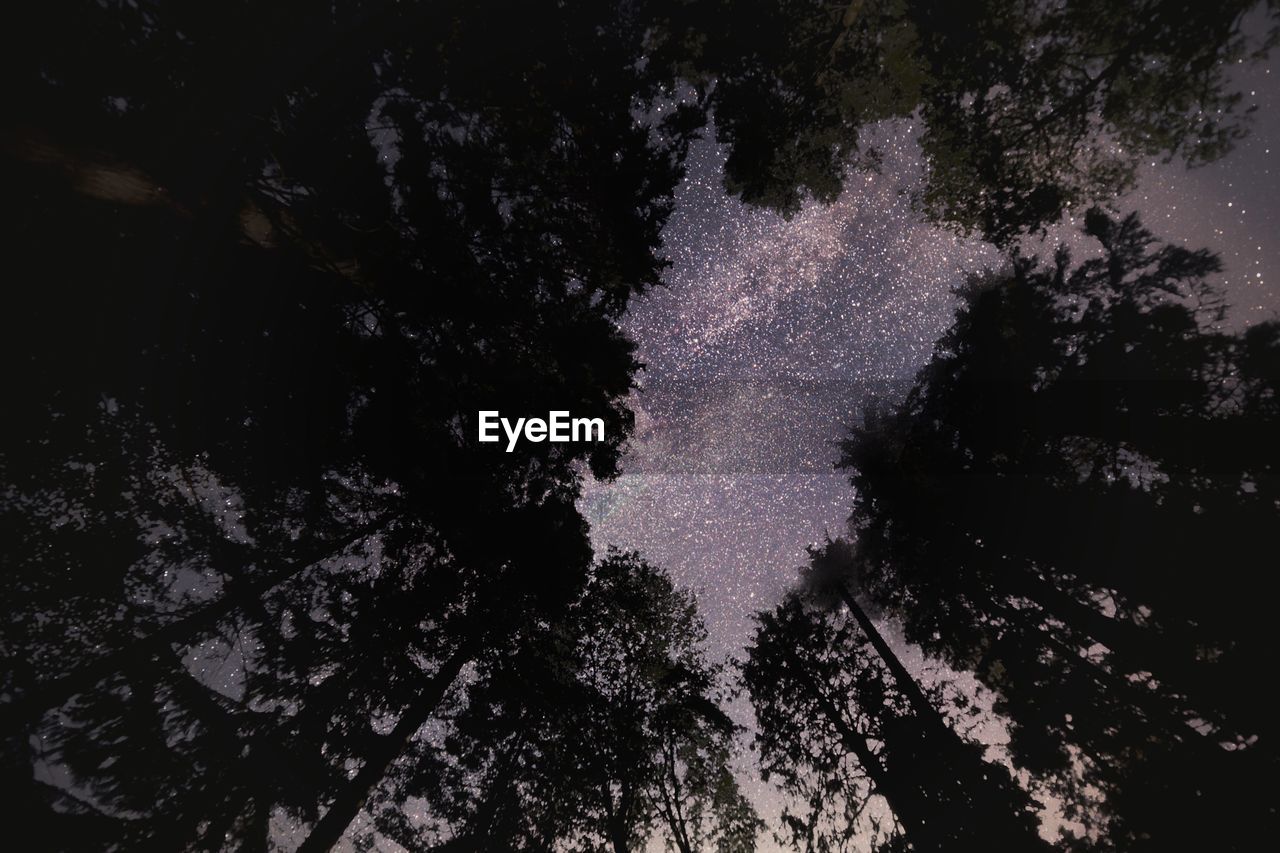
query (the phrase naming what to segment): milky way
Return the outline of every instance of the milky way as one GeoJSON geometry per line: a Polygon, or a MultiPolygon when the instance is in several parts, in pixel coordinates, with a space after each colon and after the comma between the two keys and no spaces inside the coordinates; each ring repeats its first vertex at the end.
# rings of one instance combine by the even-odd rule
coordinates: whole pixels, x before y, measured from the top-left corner
{"type": "Polygon", "coordinates": [[[726,198],[720,183],[722,151],[710,142],[697,147],[664,237],[670,268],[665,286],[638,301],[625,320],[645,365],[633,403],[638,424],[618,482],[590,488],[583,504],[597,543],[638,549],[698,591],[716,654],[736,654],[748,636],[751,613],[774,602],[802,560],[804,546],[843,529],[850,499],[845,477],[835,469],[836,445],[866,392],[889,393],[920,366],[954,310],[950,290],[969,269],[1000,262],[993,249],[917,223],[900,176],[918,171],[908,152],[913,128],[906,124],[882,141],[889,155],[882,175],[856,175],[844,196],[832,206],[810,205],[789,221],[726,198]]]}

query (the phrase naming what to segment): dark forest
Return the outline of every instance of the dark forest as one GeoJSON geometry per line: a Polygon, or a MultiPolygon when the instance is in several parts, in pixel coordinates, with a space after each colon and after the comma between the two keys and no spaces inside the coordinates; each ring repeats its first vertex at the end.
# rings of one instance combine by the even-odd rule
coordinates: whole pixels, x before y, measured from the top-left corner
{"type": "MultiPolygon", "coordinates": [[[[1280,296],[1261,297],[1263,314],[1237,319],[1234,257],[1163,231],[1160,204],[1134,205],[1153,167],[1179,178],[1228,162],[1271,125],[1239,75],[1265,69],[1280,28],[1277,0],[979,0],[820,0],[461,3],[440,0],[100,2],[15,3],[2,30],[9,106],[0,125],[0,163],[7,191],[3,422],[0,431],[0,848],[18,851],[770,851],[1135,853],[1264,850],[1280,832],[1280,734],[1267,674],[1280,671],[1280,646],[1269,626],[1280,510],[1280,296]],[[585,490],[624,478],[645,428],[646,341],[628,330],[629,311],[672,286],[671,221],[706,149],[722,159],[712,193],[783,228],[894,175],[881,130],[908,125],[919,174],[904,195],[916,227],[988,252],[959,278],[920,284],[951,299],[943,328],[895,385],[849,394],[825,448],[843,493],[843,522],[771,572],[780,591],[766,600],[716,599],[751,621],[750,635],[717,645],[704,610],[719,581],[692,582],[650,554],[594,536],[585,490]],[[603,441],[477,443],[479,411],[543,416],[552,408],[603,420],[603,441]]],[[[828,286],[855,297],[873,283],[835,274],[828,286]]],[[[762,517],[786,493],[757,496],[762,517]]]]}

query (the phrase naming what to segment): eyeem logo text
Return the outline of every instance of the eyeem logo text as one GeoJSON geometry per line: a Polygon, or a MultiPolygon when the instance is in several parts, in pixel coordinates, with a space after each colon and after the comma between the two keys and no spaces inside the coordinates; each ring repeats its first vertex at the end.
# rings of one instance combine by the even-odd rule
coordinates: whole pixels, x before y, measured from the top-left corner
{"type": "Polygon", "coordinates": [[[500,442],[499,427],[505,433],[507,441],[506,452],[512,452],[521,436],[526,440],[537,443],[545,440],[556,443],[587,441],[604,441],[604,421],[600,418],[571,418],[569,411],[550,411],[546,420],[539,418],[519,418],[513,423],[495,410],[480,410],[478,414],[479,441],[483,443],[500,442]]]}

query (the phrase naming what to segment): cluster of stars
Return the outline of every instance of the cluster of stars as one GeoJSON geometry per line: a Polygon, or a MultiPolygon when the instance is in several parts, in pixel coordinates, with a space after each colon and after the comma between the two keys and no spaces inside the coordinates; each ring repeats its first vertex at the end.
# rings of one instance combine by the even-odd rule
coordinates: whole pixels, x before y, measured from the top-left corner
{"type": "Polygon", "coordinates": [[[869,396],[894,398],[922,365],[954,314],[953,289],[969,271],[1002,262],[994,248],[920,223],[908,194],[921,169],[910,126],[902,125],[876,141],[887,157],[881,174],[853,174],[844,195],[832,205],[810,204],[789,220],[728,198],[721,187],[722,149],[708,140],[695,149],[664,238],[671,265],[665,286],[634,302],[625,320],[626,331],[638,342],[645,369],[632,402],[638,424],[618,481],[590,484],[582,502],[597,545],[636,548],[699,593],[714,655],[736,656],[749,639],[752,613],[777,601],[805,557],[804,546],[843,532],[851,497],[846,475],[836,469],[838,446],[869,396]]]}

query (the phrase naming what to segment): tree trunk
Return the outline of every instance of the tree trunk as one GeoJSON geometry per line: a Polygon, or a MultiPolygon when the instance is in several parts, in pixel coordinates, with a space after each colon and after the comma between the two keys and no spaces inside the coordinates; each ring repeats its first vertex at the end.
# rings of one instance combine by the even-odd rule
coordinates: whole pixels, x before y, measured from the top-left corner
{"type": "Polygon", "coordinates": [[[879,656],[889,669],[898,687],[907,698],[913,709],[922,722],[931,727],[945,729],[950,735],[951,731],[941,715],[927,698],[918,684],[876,628],[863,609],[849,591],[846,585],[842,583],[838,587],[840,596],[879,656]]]}
{"type": "Polygon", "coordinates": [[[378,741],[365,760],[360,770],[338,795],[298,848],[296,853],[318,853],[329,850],[340,841],[347,828],[364,807],[376,787],[384,778],[391,765],[404,751],[422,726],[426,724],[463,667],[472,659],[479,646],[479,640],[471,640],[461,646],[446,660],[437,673],[430,678],[413,705],[404,712],[391,733],[378,741]]]}
{"type": "MultiPolygon", "coordinates": [[[[1016,812],[1016,792],[1008,789],[1003,791],[989,780],[989,771],[984,771],[981,760],[964,750],[965,742],[947,723],[887,643],[845,585],[841,583],[839,590],[841,597],[877,653],[891,672],[899,689],[907,698],[922,729],[921,757],[937,762],[941,771],[937,790],[950,789],[952,793],[944,795],[946,802],[936,804],[933,825],[944,822],[943,830],[955,830],[955,838],[974,838],[973,828],[981,828],[984,833],[997,833],[991,839],[998,847],[1001,840],[1019,844],[1019,849],[1044,850],[1045,846],[1034,830],[1019,824],[1016,812]]],[[[939,834],[937,843],[954,843],[939,834]]],[[[923,768],[917,768],[915,775],[923,773],[923,768]]]]}
{"type": "Polygon", "coordinates": [[[913,795],[898,784],[872,751],[864,736],[849,724],[831,699],[817,682],[794,649],[783,645],[783,651],[791,660],[820,710],[839,734],[841,742],[851,751],[871,779],[876,792],[884,798],[903,825],[904,832],[916,853],[944,853],[940,845],[929,830],[925,813],[913,795]]]}
{"type": "Polygon", "coordinates": [[[615,821],[610,828],[610,841],[615,853],[630,853],[628,845],[627,833],[625,827],[618,825],[615,821]]]}

